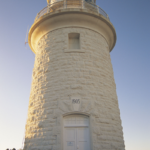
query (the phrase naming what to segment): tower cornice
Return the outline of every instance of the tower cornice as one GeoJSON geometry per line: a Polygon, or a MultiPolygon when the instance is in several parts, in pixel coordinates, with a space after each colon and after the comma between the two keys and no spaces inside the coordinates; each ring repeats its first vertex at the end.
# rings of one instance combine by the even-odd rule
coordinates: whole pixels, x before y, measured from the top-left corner
{"type": "Polygon", "coordinates": [[[115,45],[116,41],[116,32],[114,27],[111,22],[102,15],[97,13],[92,12],[86,9],[71,8],[69,9],[63,9],[50,13],[46,13],[48,14],[44,15],[34,22],[34,23],[30,29],[28,37],[28,42],[31,49],[35,54],[36,52],[36,46],[41,37],[48,33],[48,32],[52,31],[56,29],[70,27],[79,27],[88,28],[95,31],[99,33],[104,37],[108,44],[110,52],[112,50],[115,45]]]}

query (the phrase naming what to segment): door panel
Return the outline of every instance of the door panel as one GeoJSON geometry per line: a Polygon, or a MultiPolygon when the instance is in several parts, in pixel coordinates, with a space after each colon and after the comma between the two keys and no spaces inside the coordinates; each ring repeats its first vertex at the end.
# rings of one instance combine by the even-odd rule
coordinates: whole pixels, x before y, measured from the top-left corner
{"type": "Polygon", "coordinates": [[[89,150],[89,141],[88,128],[77,128],[77,150],[89,150]]]}
{"type": "Polygon", "coordinates": [[[65,137],[66,135],[65,140],[66,140],[65,143],[65,150],[76,150],[76,129],[74,128],[66,128],[65,131],[65,137]]]}

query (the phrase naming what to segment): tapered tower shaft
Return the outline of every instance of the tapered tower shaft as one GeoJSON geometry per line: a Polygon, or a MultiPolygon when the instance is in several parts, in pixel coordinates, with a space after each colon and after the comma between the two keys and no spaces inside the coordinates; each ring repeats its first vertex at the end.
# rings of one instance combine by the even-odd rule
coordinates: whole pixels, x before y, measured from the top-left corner
{"type": "Polygon", "coordinates": [[[124,145],[120,114],[116,92],[116,88],[110,56],[110,52],[114,47],[116,40],[116,33],[114,28],[109,19],[107,14],[92,1],[90,2],[82,0],[55,0],[51,1],[48,1],[48,6],[41,11],[37,16],[29,32],[29,36],[28,40],[30,47],[35,54],[35,62],[33,72],[33,78],[28,111],[28,117],[26,127],[25,145],[24,150],[124,150],[124,145]]]}

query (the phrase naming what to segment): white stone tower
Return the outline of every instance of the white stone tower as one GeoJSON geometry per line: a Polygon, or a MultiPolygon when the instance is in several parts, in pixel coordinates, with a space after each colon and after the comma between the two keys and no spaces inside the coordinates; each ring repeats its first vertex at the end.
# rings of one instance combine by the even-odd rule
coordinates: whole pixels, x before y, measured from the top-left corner
{"type": "Polygon", "coordinates": [[[29,105],[25,139],[24,150],[123,150],[125,149],[117,97],[116,92],[116,88],[110,56],[110,52],[113,48],[116,42],[116,34],[115,29],[111,23],[108,16],[101,8],[96,5],[96,0],[47,0],[48,6],[38,13],[36,18],[29,32],[28,41],[30,47],[35,54],[35,63],[33,71],[33,78],[29,105]]]}

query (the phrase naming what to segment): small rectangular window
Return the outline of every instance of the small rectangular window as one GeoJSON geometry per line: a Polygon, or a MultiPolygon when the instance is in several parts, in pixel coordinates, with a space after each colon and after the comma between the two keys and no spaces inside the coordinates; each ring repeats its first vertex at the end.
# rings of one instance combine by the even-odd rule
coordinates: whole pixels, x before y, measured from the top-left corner
{"type": "Polygon", "coordinates": [[[68,41],[69,39],[68,43],[69,49],[80,49],[80,34],[78,33],[69,33],[68,36],[68,41]]]}

